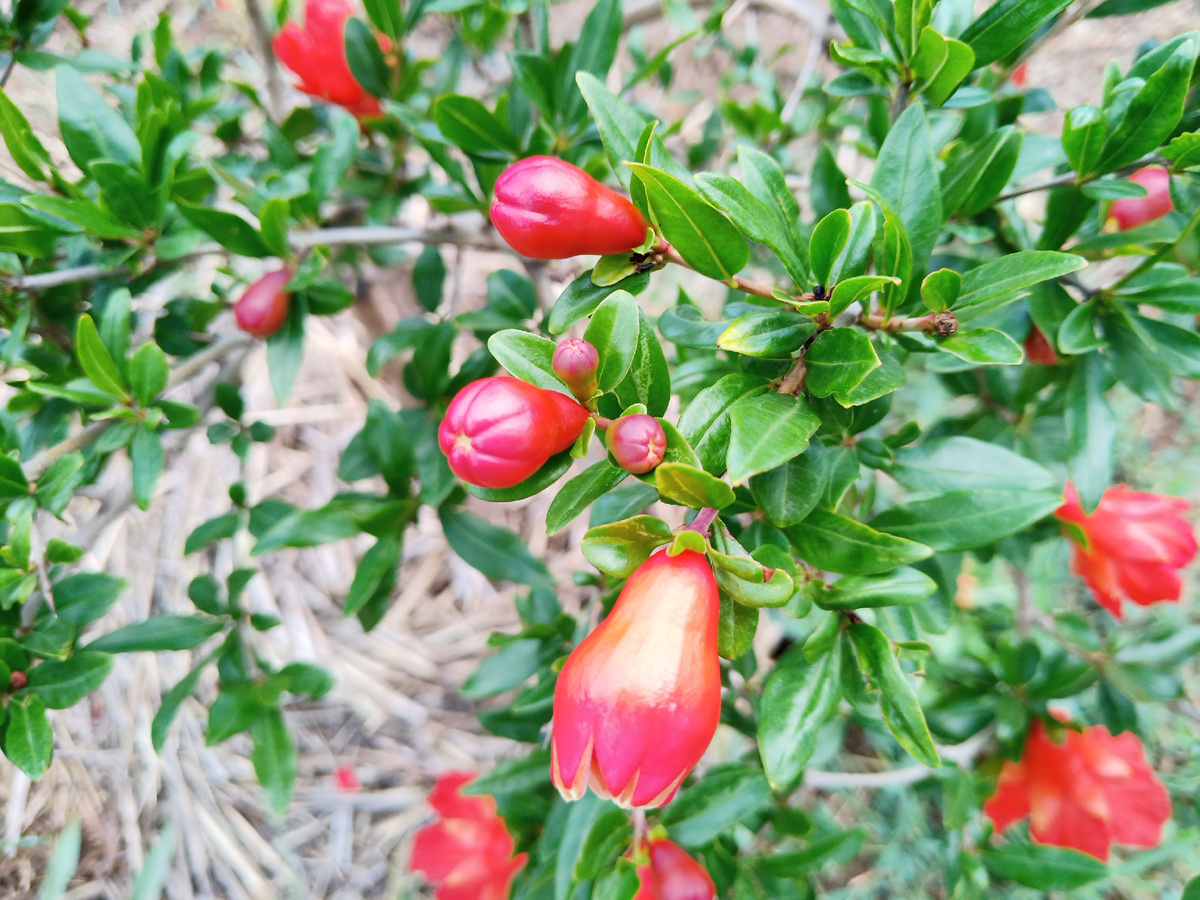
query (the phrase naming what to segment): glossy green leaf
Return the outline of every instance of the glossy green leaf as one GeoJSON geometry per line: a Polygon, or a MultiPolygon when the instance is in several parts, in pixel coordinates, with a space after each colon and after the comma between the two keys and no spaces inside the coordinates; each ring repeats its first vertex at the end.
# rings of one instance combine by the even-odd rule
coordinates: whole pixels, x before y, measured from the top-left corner
{"type": "Polygon", "coordinates": [[[48,226],[44,220],[33,215],[21,206],[13,203],[0,203],[0,250],[36,258],[50,257],[54,254],[59,235],[57,231],[48,226]]]}
{"type": "Polygon", "coordinates": [[[941,312],[950,308],[955,304],[961,291],[962,276],[955,270],[943,268],[935,271],[926,276],[921,285],[921,295],[925,306],[933,312],[941,312]]]}
{"type": "Polygon", "coordinates": [[[345,20],[344,33],[344,49],[346,62],[355,79],[368,93],[381,98],[388,97],[391,73],[384,58],[378,39],[371,31],[365,22],[354,15],[345,20]]]}
{"type": "Polygon", "coordinates": [[[728,484],[704,470],[696,467],[680,463],[663,463],[655,469],[656,485],[660,494],[665,498],[696,509],[711,507],[719,509],[731,504],[735,499],[733,490],[728,484]]]}
{"type": "Polygon", "coordinates": [[[672,528],[659,519],[642,515],[591,528],[584,536],[580,549],[591,564],[608,574],[618,578],[626,578],[651,556],[655,549],[672,540],[672,528]]]}
{"type": "MultiPolygon", "coordinates": [[[[610,164],[622,186],[629,190],[634,178],[632,170],[623,163],[638,161],[637,148],[638,142],[646,123],[641,115],[610,92],[599,78],[589,72],[576,72],[575,79],[597,126],[610,164]]],[[[555,330],[552,324],[551,329],[554,333],[562,333],[555,330]]]]}
{"type": "Polygon", "coordinates": [[[932,555],[931,548],[923,544],[879,531],[867,525],[817,507],[802,522],[784,529],[800,557],[819,569],[847,574],[872,574],[886,572],[899,566],[907,565],[932,555]]]}
{"type": "Polygon", "coordinates": [[[972,489],[948,491],[932,498],[912,501],[885,510],[873,518],[870,524],[876,529],[925,544],[937,551],[969,550],[994,543],[1031,525],[1052,514],[1062,504],[1062,497],[1058,493],[1011,489],[976,488],[972,489]]]}
{"type": "Polygon", "coordinates": [[[156,343],[146,342],[134,353],[130,363],[129,374],[133,395],[141,406],[148,407],[165,388],[169,377],[169,369],[165,355],[162,350],[156,343]]]}
{"type": "Polygon", "coordinates": [[[1014,126],[1005,126],[993,132],[972,149],[958,154],[944,169],[940,178],[944,213],[958,213],[964,216],[975,216],[988,208],[1002,191],[1015,170],[1023,143],[1024,133],[1014,126]]]}
{"type": "Polygon", "coordinates": [[[637,301],[625,291],[617,291],[603,300],[592,315],[583,338],[595,346],[599,354],[599,363],[597,374],[599,389],[603,391],[612,390],[626,376],[637,348],[640,323],[640,316],[637,301]]]}
{"type": "Polygon", "coordinates": [[[773,469],[805,451],[810,438],[820,426],[820,420],[802,397],[767,392],[747,395],[736,401],[729,409],[731,429],[727,461],[729,475],[735,484],[741,483],[751,476],[773,469]]]}
{"type": "Polygon", "coordinates": [[[679,431],[698,455],[704,468],[712,474],[719,474],[725,471],[728,443],[731,431],[729,409],[738,400],[748,394],[765,392],[768,387],[763,378],[738,373],[729,375],[697,394],[681,415],[679,421],[679,431]]]}
{"type": "Polygon", "coordinates": [[[957,332],[937,342],[940,349],[965,361],[979,365],[1019,365],[1024,359],[1023,349],[1015,341],[1002,331],[985,327],[957,332]]]}
{"type": "Polygon", "coordinates": [[[1102,110],[1094,106],[1082,105],[1071,109],[1064,119],[1062,135],[1062,145],[1072,169],[1080,175],[1085,175],[1093,172],[1100,159],[1108,129],[1107,121],[1102,110]]]}
{"type": "Polygon", "coordinates": [[[721,349],[750,356],[777,359],[787,359],[797,352],[816,329],[815,323],[791,309],[769,309],[745,314],[730,324],[718,337],[716,345],[721,349]]]}
{"type": "Polygon", "coordinates": [[[868,690],[878,690],[880,707],[889,729],[903,748],[920,763],[933,767],[940,766],[940,761],[921,708],[911,685],[901,669],[888,638],[877,627],[861,622],[851,624],[847,630],[854,646],[860,669],[868,680],[868,690]]]}
{"type": "Polygon", "coordinates": [[[263,710],[250,727],[250,735],[253,741],[251,757],[256,775],[266,794],[269,805],[278,814],[285,812],[290,804],[297,770],[297,750],[290,731],[279,708],[263,710]]]}
{"type": "MultiPolygon", "coordinates": [[[[931,253],[942,224],[941,192],[925,114],[921,104],[912,104],[904,111],[892,127],[880,151],[870,183],[892,206],[904,225],[916,265],[922,265],[931,253]]],[[[881,274],[899,274],[889,269],[881,274]]]]}
{"type": "Polygon", "coordinates": [[[10,762],[32,779],[39,779],[49,766],[53,748],[53,736],[45,705],[39,696],[12,697],[7,704],[3,732],[0,736],[0,745],[10,762]]]}
{"type": "Polygon", "coordinates": [[[54,584],[53,591],[56,612],[59,619],[72,625],[85,625],[103,616],[123,592],[128,583],[123,579],[102,573],[85,573],[68,575],[54,584]]]}
{"type": "Polygon", "coordinates": [[[825,397],[831,394],[850,391],[863,381],[869,373],[880,366],[880,360],[869,337],[859,330],[852,328],[833,328],[821,333],[805,352],[804,360],[807,371],[805,385],[815,397],[825,397]]]}
{"type": "Polygon", "coordinates": [[[990,488],[1022,488],[1030,490],[1045,490],[1054,488],[1059,483],[1054,474],[1033,461],[997,444],[965,436],[951,436],[900,449],[895,453],[895,464],[887,473],[903,486],[915,491],[939,491],[951,489],[990,488]]]}
{"type": "Polygon", "coordinates": [[[739,659],[750,650],[757,628],[760,610],[737,602],[722,592],[720,599],[718,622],[718,653],[720,657],[729,660],[739,659]]]}
{"type": "Polygon", "coordinates": [[[651,211],[664,237],[690,266],[708,277],[728,281],[748,263],[749,247],[733,223],[690,187],[668,173],[637,163],[629,163],[635,175],[645,187],[651,211]]]}
{"type": "Polygon", "coordinates": [[[981,15],[975,19],[959,37],[975,51],[975,68],[981,68],[999,60],[1021,45],[1047,20],[1068,6],[1071,0],[997,0],[981,15]]]}
{"type": "Polygon", "coordinates": [[[124,379],[112,357],[100,338],[93,319],[88,315],[83,315],[79,320],[76,331],[76,351],[81,365],[89,380],[104,392],[120,400],[124,400],[129,396],[124,379]]]}
{"type": "Polygon", "coordinates": [[[464,561],[490,578],[528,584],[539,584],[552,580],[544,563],[532,555],[520,537],[508,529],[492,525],[477,515],[454,507],[444,506],[437,510],[447,542],[452,550],[464,561]]]}
{"type": "Polygon", "coordinates": [[[615,291],[622,290],[636,296],[644,291],[649,282],[649,273],[644,273],[630,276],[613,285],[597,286],[591,281],[591,270],[587,270],[575,279],[561,294],[549,314],[547,327],[552,334],[562,334],[575,323],[591,315],[604,299],[615,291]]]}
{"type": "Polygon", "coordinates": [[[1192,41],[1187,41],[1179,46],[1159,69],[1151,75],[1130,102],[1119,122],[1105,142],[1095,171],[1108,172],[1135,161],[1144,155],[1158,148],[1173,132],[1183,113],[1189,78],[1196,58],[1196,44],[1192,41]]]}
{"type": "Polygon", "coordinates": [[[868,297],[888,285],[900,286],[900,279],[891,276],[861,275],[839,281],[833,291],[829,301],[829,314],[831,318],[839,315],[855,303],[861,304],[865,310],[868,306],[868,297]]]}
{"type": "Polygon", "coordinates": [[[621,483],[628,475],[627,471],[602,459],[565,484],[551,503],[547,513],[547,531],[552,535],[563,529],[595,501],[621,483]]]}
{"type": "Polygon", "coordinates": [[[685,847],[699,847],[714,839],[727,827],[754,813],[770,796],[770,786],[760,770],[747,766],[736,765],[716,771],[710,771],[703,780],[682,791],[664,811],[662,821],[667,828],[672,839],[685,847]]]}
{"type": "Polygon", "coordinates": [[[34,132],[27,118],[0,87],[0,133],[3,137],[12,159],[26,176],[35,181],[46,181],[46,169],[52,166],[51,158],[34,132]]]}
{"type": "Polygon", "coordinates": [[[65,660],[48,660],[29,670],[27,692],[38,695],[48,709],[67,709],[79,702],[84,696],[100,686],[112,670],[113,658],[110,654],[85,650],[77,651],[65,660]]]}
{"type": "Polygon", "coordinates": [[[983,850],[981,857],[986,866],[993,874],[1042,891],[1073,890],[1108,876],[1110,871],[1105,864],[1091,856],[1066,847],[1010,844],[999,848],[983,850]]]}
{"type": "Polygon", "coordinates": [[[129,456],[131,464],[133,495],[139,509],[146,510],[152,502],[157,485],[165,465],[165,455],[161,439],[157,432],[144,425],[138,425],[129,446],[129,456]]]}
{"type": "Polygon", "coordinates": [[[749,478],[749,486],[753,497],[769,521],[782,528],[798,523],[806,517],[821,500],[829,474],[829,456],[824,446],[817,441],[811,441],[804,453],[792,458],[782,465],[749,478]]]}
{"type": "Polygon", "coordinates": [[[158,614],[149,619],[122,627],[101,636],[87,645],[85,650],[111,654],[119,653],[182,650],[196,647],[225,627],[225,622],[208,616],[169,614],[158,614]]]}
{"type": "Polygon", "coordinates": [[[552,358],[556,346],[554,342],[540,335],[517,329],[507,329],[494,333],[488,340],[488,349],[496,360],[513,376],[542,388],[567,393],[566,387],[553,371],[552,358]]]}
{"type": "Polygon", "coordinates": [[[595,880],[613,862],[617,856],[629,846],[632,835],[629,815],[621,809],[612,807],[601,814],[592,824],[575,863],[574,878],[579,881],[595,880]]]}
{"type": "Polygon", "coordinates": [[[936,590],[936,583],[925,574],[915,569],[903,567],[882,575],[852,575],[841,578],[827,587],[816,587],[811,593],[812,601],[822,609],[839,611],[892,606],[907,606],[920,602],[936,590]]]}
{"type": "Polygon", "coordinates": [[[82,76],[75,68],[61,63],[55,68],[59,125],[64,143],[72,159],[86,172],[94,160],[107,159],[140,169],[141,148],[132,129],[126,121],[82,76]]]}
{"type": "Polygon", "coordinates": [[[841,695],[839,674],[841,667],[841,641],[836,641],[832,650],[811,664],[805,657],[802,646],[794,645],[778,661],[765,682],[759,714],[757,739],[767,780],[776,791],[788,792],[797,786],[805,767],[815,751],[819,729],[836,711],[841,695]]]}
{"type": "Polygon", "coordinates": [[[814,228],[809,245],[809,255],[814,277],[819,284],[827,285],[831,283],[829,277],[835,260],[844,249],[849,239],[852,224],[849,212],[844,209],[835,209],[819,221],[814,228]]]}
{"type": "Polygon", "coordinates": [[[1088,266],[1084,258],[1072,254],[1043,250],[1017,251],[967,271],[962,277],[961,292],[954,309],[962,309],[979,306],[992,309],[999,305],[998,301],[1007,302],[1018,297],[1022,291],[1038,283],[1077,271],[1088,266]]]}

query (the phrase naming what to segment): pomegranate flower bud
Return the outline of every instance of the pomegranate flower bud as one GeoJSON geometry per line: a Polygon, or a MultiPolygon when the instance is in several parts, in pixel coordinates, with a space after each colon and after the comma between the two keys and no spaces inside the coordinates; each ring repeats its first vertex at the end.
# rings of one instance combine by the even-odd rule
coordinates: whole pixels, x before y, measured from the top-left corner
{"type": "Polygon", "coordinates": [[[1103,726],[1091,726],[1080,732],[1067,731],[1063,742],[1055,742],[1040,719],[1035,719],[1030,729],[1020,761],[1004,763],[994,795],[984,804],[984,811],[999,831],[1027,815],[1030,819],[1030,832],[1035,842],[1076,849],[1106,862],[1112,842],[1146,848],[1159,844],[1162,826],[1172,813],[1168,792],[1144,759],[1143,747],[1136,735],[1127,732],[1115,737],[1103,726]]]}
{"type": "Polygon", "coordinates": [[[439,779],[429,797],[429,803],[440,816],[440,820],[420,830],[414,838],[410,867],[415,872],[421,872],[436,886],[436,900],[507,900],[512,880],[528,860],[526,853],[513,856],[514,842],[497,810],[495,800],[488,796],[463,796],[459,789],[476,776],[474,772],[449,772],[439,779]]]}
{"type": "Polygon", "coordinates": [[[580,799],[589,785],[602,796],[628,807],[662,806],[669,801],[708,747],[720,719],[721,691],[717,644],[719,598],[715,578],[704,554],[686,550],[673,558],[665,552],[655,553],[629,577],[608,617],[571,653],[558,678],[555,691],[552,743],[552,781],[567,800],[580,799]]]}
{"type": "Polygon", "coordinates": [[[287,319],[290,306],[291,295],[283,290],[292,277],[290,268],[283,268],[263,276],[248,288],[234,305],[235,320],[241,330],[255,337],[267,337],[278,331],[287,319]]]}
{"type": "Polygon", "coordinates": [[[597,390],[597,374],[599,362],[599,355],[596,347],[584,339],[568,339],[558,344],[554,352],[552,360],[553,371],[568,387],[580,402],[587,402],[597,390]]]}
{"type": "Polygon", "coordinates": [[[1033,324],[1024,344],[1024,348],[1026,359],[1030,364],[1045,366],[1056,366],[1059,362],[1056,352],[1044,334],[1037,326],[1033,324]]]}
{"type": "MultiPolygon", "coordinates": [[[[278,60],[298,77],[300,90],[317,98],[340,105],[359,118],[380,116],[382,111],[378,99],[368,94],[352,74],[346,56],[344,35],[347,21],[354,11],[349,0],[306,0],[305,26],[292,22],[287,22],[274,39],[273,48],[278,60]]],[[[381,43],[386,52],[391,46],[390,41],[383,39],[381,43]]]]}
{"type": "Polygon", "coordinates": [[[21,690],[28,685],[28,676],[23,670],[14,670],[11,674],[10,685],[9,687],[11,691],[21,690]]]}
{"type": "Polygon", "coordinates": [[[579,435],[589,416],[587,409],[561,392],[542,389],[512,377],[496,376],[478,380],[466,386],[453,399],[439,428],[439,447],[448,458],[450,469],[467,483],[488,488],[508,488],[520,483],[538,471],[551,456],[569,448],[579,435]]]}
{"type": "Polygon", "coordinates": [[[491,209],[491,220],[506,242],[519,253],[536,259],[560,259],[583,254],[608,255],[626,253],[641,245],[645,240],[647,224],[641,213],[628,199],[603,185],[574,165],[554,157],[536,156],[521,160],[505,170],[495,182],[495,200],[491,209]]]}
{"type": "Polygon", "coordinates": [[[1140,606],[1162,601],[1178,601],[1183,590],[1179,570],[1196,556],[1197,544],[1191,525],[1185,517],[1190,505],[1183,499],[1131,490],[1123,485],[1109,488],[1091,515],[1084,513],[1074,486],[1069,482],[1064,493],[1065,501],[1055,514],[1061,521],[1076,526],[1086,539],[1086,546],[1076,543],[1073,549],[1073,568],[1084,580],[1098,602],[1118,619],[1122,617],[1121,603],[1122,595],[1140,606]]]}
{"type": "Polygon", "coordinates": [[[1109,222],[1115,222],[1117,230],[1124,231],[1157,219],[1171,212],[1174,208],[1169,189],[1170,175],[1163,167],[1152,166],[1141,169],[1129,176],[1129,180],[1147,189],[1147,195],[1143,197],[1132,197],[1115,200],[1111,205],[1109,213],[1109,222]]]}
{"type": "Polygon", "coordinates": [[[605,437],[607,446],[618,464],[633,474],[644,474],[656,468],[663,460],[667,445],[666,435],[661,425],[654,417],[644,414],[636,414],[618,418],[608,427],[605,437]]]}
{"type": "Polygon", "coordinates": [[[664,839],[650,841],[647,846],[649,861],[647,865],[638,867],[640,889],[632,900],[716,900],[715,885],[705,868],[674,842],[664,839]]]}

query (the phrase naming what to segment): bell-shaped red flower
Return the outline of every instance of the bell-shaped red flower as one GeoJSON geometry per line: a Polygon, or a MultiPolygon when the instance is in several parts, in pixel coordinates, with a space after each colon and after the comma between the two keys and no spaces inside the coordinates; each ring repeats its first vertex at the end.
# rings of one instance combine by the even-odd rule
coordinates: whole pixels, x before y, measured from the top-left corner
{"type": "Polygon", "coordinates": [[[276,57],[299,78],[299,89],[312,96],[340,105],[359,118],[380,116],[382,109],[377,98],[366,93],[350,70],[345,51],[345,29],[347,20],[352,14],[354,6],[347,0],[306,0],[304,27],[293,21],[287,22],[276,36],[273,44],[276,57]]]}
{"type": "Polygon", "coordinates": [[[1074,486],[1069,482],[1064,493],[1065,502],[1056,512],[1057,519],[1076,527],[1066,531],[1075,542],[1082,536],[1087,544],[1076,543],[1073,548],[1073,569],[1083,578],[1098,602],[1118,618],[1122,617],[1121,596],[1139,605],[1180,600],[1182,582],[1178,570],[1196,557],[1197,545],[1192,526],[1184,516],[1190,505],[1183,499],[1132,490],[1122,484],[1106,490],[1096,509],[1089,515],[1084,512],[1074,486]]]}
{"type": "Polygon", "coordinates": [[[267,337],[278,331],[286,320],[289,312],[291,295],[283,289],[292,278],[291,269],[285,268],[268,273],[250,285],[234,305],[234,313],[238,328],[255,337],[267,337]]]}
{"type": "Polygon", "coordinates": [[[1129,176],[1128,180],[1140,185],[1148,191],[1145,197],[1130,197],[1116,200],[1110,205],[1109,220],[1115,222],[1117,230],[1124,231],[1157,219],[1172,211],[1173,205],[1169,190],[1170,176],[1166,169],[1158,166],[1152,166],[1141,169],[1129,176]]]}
{"type": "Polygon", "coordinates": [[[581,432],[590,413],[577,401],[558,391],[546,390],[509,376],[496,376],[478,380],[466,386],[453,399],[439,428],[439,445],[455,474],[470,484],[490,488],[512,487],[534,474],[553,455],[569,448],[581,432]]]}
{"type": "Polygon", "coordinates": [[[582,254],[607,255],[626,253],[643,244],[648,224],[639,210],[625,197],[600,183],[578,167],[554,157],[534,156],[519,161],[505,170],[495,183],[491,220],[506,242],[519,253],[531,258],[560,259],[582,254]]]}
{"type": "Polygon", "coordinates": [[[608,617],[572,652],[559,675],[555,690],[552,747],[552,780],[565,798],[578,800],[588,787],[626,807],[661,806],[668,802],[708,747],[719,721],[721,691],[717,644],[719,598],[715,578],[704,554],[687,550],[673,557],[662,551],[653,555],[629,577],[608,617]]]}
{"type": "Polygon", "coordinates": [[[704,867],[679,846],[666,838],[648,841],[646,848],[649,858],[648,864],[638,867],[640,887],[633,900],[716,900],[715,884],[704,867]]]}
{"type": "Polygon", "coordinates": [[[488,796],[464,796],[459,792],[462,786],[477,776],[472,772],[448,772],[437,781],[428,799],[429,803],[440,816],[440,820],[421,829],[415,836],[410,863],[411,871],[423,873],[436,887],[436,900],[507,900],[512,879],[527,861],[527,853],[513,856],[514,842],[497,812],[495,800],[488,796]]]}
{"type": "Polygon", "coordinates": [[[1040,718],[1032,723],[1020,761],[1004,763],[995,793],[983,806],[998,831],[1028,815],[1031,835],[1036,842],[1077,849],[1105,861],[1111,844],[1116,843],[1152,848],[1160,841],[1162,826],[1172,813],[1168,792],[1145,760],[1143,747],[1136,735],[1127,732],[1114,737],[1104,726],[1091,726],[1081,732],[1067,731],[1064,741],[1055,742],[1040,718]]]}

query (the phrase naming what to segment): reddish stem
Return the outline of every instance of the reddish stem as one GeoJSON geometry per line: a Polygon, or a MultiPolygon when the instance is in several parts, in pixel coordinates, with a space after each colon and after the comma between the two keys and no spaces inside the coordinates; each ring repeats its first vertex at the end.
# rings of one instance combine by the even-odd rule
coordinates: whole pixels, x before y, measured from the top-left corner
{"type": "Polygon", "coordinates": [[[719,515],[718,510],[714,508],[703,508],[692,522],[685,527],[689,529],[694,530],[703,535],[707,536],[712,525],[719,515]]]}

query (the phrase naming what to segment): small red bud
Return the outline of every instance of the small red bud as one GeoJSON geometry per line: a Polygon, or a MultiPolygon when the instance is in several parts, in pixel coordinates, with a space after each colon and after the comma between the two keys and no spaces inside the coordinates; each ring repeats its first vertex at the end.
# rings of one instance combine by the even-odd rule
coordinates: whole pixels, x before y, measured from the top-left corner
{"type": "Polygon", "coordinates": [[[267,337],[278,331],[286,320],[289,312],[291,295],[283,290],[292,277],[292,271],[286,267],[263,276],[246,290],[235,304],[234,311],[238,327],[245,332],[255,337],[267,337]]]}
{"type": "Polygon", "coordinates": [[[361,791],[361,783],[353,767],[348,765],[344,765],[337,768],[333,774],[333,780],[335,788],[339,791],[345,793],[356,793],[361,791]]]}
{"type": "Polygon", "coordinates": [[[1021,62],[1012,72],[1010,76],[1010,81],[1017,89],[1023,89],[1027,83],[1027,63],[1021,62]]]}
{"type": "Polygon", "coordinates": [[[1128,180],[1144,187],[1147,191],[1147,196],[1118,199],[1112,203],[1109,213],[1109,220],[1116,223],[1117,230],[1124,231],[1157,219],[1171,212],[1174,208],[1169,189],[1170,175],[1163,167],[1151,166],[1141,169],[1129,176],[1128,180]]]}
{"type": "Polygon", "coordinates": [[[584,339],[569,339],[559,343],[554,352],[552,362],[553,371],[568,387],[580,402],[587,402],[597,390],[597,374],[599,362],[599,355],[596,347],[584,339]]]}
{"type": "Polygon", "coordinates": [[[560,259],[578,255],[612,255],[626,253],[641,245],[645,239],[647,224],[640,211],[625,197],[600,183],[576,166],[554,157],[536,156],[521,160],[505,170],[495,183],[491,220],[506,242],[519,253],[531,258],[560,259]]]}
{"type": "Polygon", "coordinates": [[[1059,360],[1053,347],[1044,334],[1037,326],[1033,325],[1025,341],[1024,346],[1027,361],[1033,365],[1050,366],[1058,365],[1059,360]]]}
{"type": "Polygon", "coordinates": [[[656,468],[663,460],[667,445],[666,435],[661,425],[654,417],[643,414],[636,414],[615,419],[608,429],[605,438],[608,448],[620,466],[634,474],[644,474],[656,468]]]}
{"type": "Polygon", "coordinates": [[[466,386],[451,401],[438,432],[439,445],[454,473],[470,484],[488,488],[505,488],[515,486],[537,472],[551,456],[569,448],[581,432],[589,416],[587,409],[563,392],[539,388],[513,377],[496,376],[478,380],[466,386]]]}
{"type": "Polygon", "coordinates": [[[716,900],[716,888],[706,869],[678,845],[666,838],[649,841],[646,849],[649,859],[647,864],[638,868],[640,888],[633,900],[716,900]]]}
{"type": "Polygon", "coordinates": [[[11,673],[10,686],[10,690],[14,691],[22,689],[27,686],[28,680],[27,674],[23,671],[17,670],[11,673]]]}

